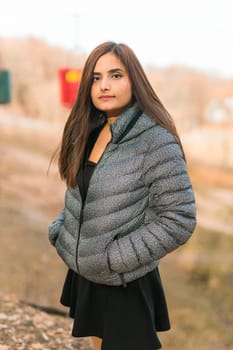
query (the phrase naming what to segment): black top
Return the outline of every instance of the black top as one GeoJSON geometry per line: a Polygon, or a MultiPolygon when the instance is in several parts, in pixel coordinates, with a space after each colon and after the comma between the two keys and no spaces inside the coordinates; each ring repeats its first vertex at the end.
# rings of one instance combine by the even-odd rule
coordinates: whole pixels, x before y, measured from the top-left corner
{"type": "MultiPolygon", "coordinates": [[[[97,284],[87,280],[73,271],[68,270],[61,297],[61,303],[66,306],[70,307],[70,317],[74,318],[72,335],[76,337],[94,336],[98,336],[103,339],[102,350],[140,350],[145,349],[152,350],[161,348],[160,342],[155,331],[161,331],[168,330],[170,326],[167,307],[159,272],[157,268],[145,276],[127,284],[126,289],[122,286],[110,286],[97,284]]],[[[79,186],[82,199],[85,200],[90,179],[95,169],[96,164],[86,159],[83,163],[78,175],[77,180],[79,186]]],[[[93,133],[87,148],[86,157],[87,158],[94,143],[97,138],[101,128],[97,132],[93,133]]]]}

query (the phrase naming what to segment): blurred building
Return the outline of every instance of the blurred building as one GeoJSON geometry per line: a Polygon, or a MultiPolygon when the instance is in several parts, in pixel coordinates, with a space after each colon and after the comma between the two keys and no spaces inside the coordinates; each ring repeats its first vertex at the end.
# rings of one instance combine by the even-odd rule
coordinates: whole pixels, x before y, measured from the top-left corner
{"type": "Polygon", "coordinates": [[[221,100],[213,99],[208,103],[205,113],[205,118],[207,122],[216,123],[233,123],[233,96],[231,96],[221,100]]]}

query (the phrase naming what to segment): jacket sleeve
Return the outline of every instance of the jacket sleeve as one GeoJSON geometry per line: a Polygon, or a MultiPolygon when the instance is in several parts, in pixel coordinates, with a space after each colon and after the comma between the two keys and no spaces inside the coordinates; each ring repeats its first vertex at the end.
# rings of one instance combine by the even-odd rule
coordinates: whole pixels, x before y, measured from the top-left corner
{"type": "Polygon", "coordinates": [[[149,189],[149,209],[152,214],[152,219],[148,223],[143,225],[133,232],[121,238],[115,239],[108,248],[108,256],[109,268],[113,271],[120,273],[129,272],[134,270],[141,266],[161,258],[186,242],[193,232],[196,224],[196,211],[194,195],[186,167],[182,152],[174,137],[168,132],[164,130],[158,139],[163,141],[156,141],[152,143],[150,148],[145,157],[142,175],[142,180],[149,189]]]}
{"type": "Polygon", "coordinates": [[[64,209],[62,209],[62,210],[53,222],[49,225],[48,230],[48,236],[49,240],[52,245],[55,245],[56,241],[60,228],[64,221],[64,209]]]}

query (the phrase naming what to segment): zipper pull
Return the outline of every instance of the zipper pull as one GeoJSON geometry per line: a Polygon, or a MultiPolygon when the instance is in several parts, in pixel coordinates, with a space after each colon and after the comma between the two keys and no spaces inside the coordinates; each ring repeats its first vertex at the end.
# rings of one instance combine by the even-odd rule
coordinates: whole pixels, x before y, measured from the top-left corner
{"type": "Polygon", "coordinates": [[[124,277],[123,273],[121,273],[119,274],[123,287],[126,288],[127,288],[127,284],[124,278],[124,277]]]}

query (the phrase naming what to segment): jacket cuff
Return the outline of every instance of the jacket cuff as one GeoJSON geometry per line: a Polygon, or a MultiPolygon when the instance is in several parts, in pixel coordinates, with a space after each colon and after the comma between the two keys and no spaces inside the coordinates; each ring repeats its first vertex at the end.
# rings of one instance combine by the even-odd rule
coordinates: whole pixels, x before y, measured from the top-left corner
{"type": "Polygon", "coordinates": [[[48,229],[48,237],[50,242],[54,247],[58,236],[58,235],[60,228],[62,225],[62,223],[57,221],[56,221],[50,225],[48,229]]]}

